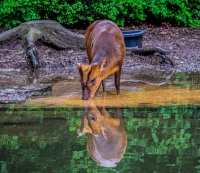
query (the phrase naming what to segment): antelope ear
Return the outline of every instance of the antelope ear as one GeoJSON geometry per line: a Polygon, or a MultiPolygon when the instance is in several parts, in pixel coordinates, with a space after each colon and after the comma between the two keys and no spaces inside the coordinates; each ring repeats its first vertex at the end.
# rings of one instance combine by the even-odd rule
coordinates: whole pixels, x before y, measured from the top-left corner
{"type": "Polygon", "coordinates": [[[92,129],[89,127],[84,127],[82,131],[83,134],[92,134],[92,129]]]}
{"type": "Polygon", "coordinates": [[[107,141],[108,139],[108,135],[106,134],[106,130],[103,126],[101,129],[101,132],[103,136],[107,141]]]}
{"type": "Polygon", "coordinates": [[[91,69],[95,71],[97,70],[101,70],[100,69],[101,64],[97,63],[93,63],[92,65],[91,63],[91,69]]]}
{"type": "Polygon", "coordinates": [[[93,69],[100,67],[100,64],[98,63],[92,63],[91,66],[93,69]]]}
{"type": "Polygon", "coordinates": [[[78,136],[81,136],[85,134],[92,134],[92,130],[89,125],[88,122],[87,116],[84,115],[81,120],[81,127],[77,130],[78,136]]]}
{"type": "Polygon", "coordinates": [[[100,71],[103,71],[105,69],[106,63],[106,59],[104,59],[101,64],[100,69],[100,71]]]}
{"type": "Polygon", "coordinates": [[[82,129],[78,129],[77,132],[78,137],[82,136],[86,134],[92,134],[92,129],[89,127],[85,127],[82,129]]]}
{"type": "Polygon", "coordinates": [[[78,63],[77,65],[79,69],[83,72],[89,71],[91,68],[92,67],[88,64],[82,64],[78,63]]]}
{"type": "Polygon", "coordinates": [[[82,128],[84,129],[78,129],[77,132],[77,137],[84,136],[82,135],[88,134],[92,134],[92,132],[91,128],[87,127],[82,128]]]}
{"type": "Polygon", "coordinates": [[[81,63],[78,63],[76,64],[79,69],[81,67],[81,63]]]}

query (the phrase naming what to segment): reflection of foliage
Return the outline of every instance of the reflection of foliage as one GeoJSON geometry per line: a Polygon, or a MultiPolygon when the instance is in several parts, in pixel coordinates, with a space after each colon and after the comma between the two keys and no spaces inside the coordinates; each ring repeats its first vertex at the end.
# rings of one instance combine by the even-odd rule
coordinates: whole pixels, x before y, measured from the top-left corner
{"type": "MultiPolygon", "coordinates": [[[[106,172],[132,172],[133,168],[137,172],[144,172],[145,169],[149,169],[149,172],[166,172],[169,168],[176,172],[186,172],[194,170],[200,171],[200,163],[198,162],[195,168],[190,162],[185,166],[186,159],[194,159],[200,156],[200,149],[198,148],[199,140],[198,128],[200,127],[200,122],[196,119],[200,117],[199,107],[183,106],[168,106],[170,107],[150,108],[135,108],[123,109],[123,114],[125,126],[128,138],[128,144],[126,152],[123,159],[116,168],[103,168],[98,166],[88,155],[86,148],[86,137],[84,136],[77,138],[76,130],[80,123],[80,118],[83,113],[81,109],[64,108],[38,109],[34,109],[18,110],[13,107],[0,112],[1,119],[0,122],[14,118],[18,122],[25,122],[24,119],[28,120],[39,115],[39,120],[34,124],[15,126],[16,127],[4,126],[0,126],[0,162],[5,164],[9,172],[57,172],[61,173],[68,172],[74,173],[79,172],[97,173],[106,172]]],[[[113,109],[109,109],[109,112],[113,112],[113,109]]]]}
{"type": "Polygon", "coordinates": [[[6,149],[9,150],[15,150],[19,149],[19,145],[18,136],[1,135],[0,140],[0,148],[6,149]]]}
{"type": "Polygon", "coordinates": [[[195,72],[186,74],[187,73],[182,73],[178,72],[180,73],[176,73],[175,78],[173,83],[177,86],[184,88],[199,89],[200,87],[199,82],[200,84],[200,78],[199,73],[195,72]]]}
{"type": "MultiPolygon", "coordinates": [[[[196,135],[194,130],[192,135],[191,132],[191,128],[195,129],[197,121],[195,121],[196,113],[198,112],[198,108],[191,107],[187,107],[187,110],[185,107],[169,106],[171,107],[152,108],[148,108],[124,109],[124,115],[126,120],[126,124],[128,135],[128,148],[122,165],[129,162],[140,162],[140,163],[144,162],[145,155],[154,156],[154,158],[158,158],[162,159],[169,155],[174,155],[174,166],[181,167],[185,157],[188,153],[194,157],[198,157],[196,155],[197,149],[195,143],[197,142],[194,135],[196,135]]],[[[168,164],[173,164],[168,160],[167,160],[168,164]]],[[[129,171],[127,169],[122,172],[129,171]]],[[[161,168],[166,169],[166,166],[161,168]]]]}

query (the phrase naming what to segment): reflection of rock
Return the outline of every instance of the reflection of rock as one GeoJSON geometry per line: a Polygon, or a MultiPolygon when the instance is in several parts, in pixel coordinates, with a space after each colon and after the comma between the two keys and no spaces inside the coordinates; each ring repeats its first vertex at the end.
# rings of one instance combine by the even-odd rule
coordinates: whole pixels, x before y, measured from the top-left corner
{"type": "Polygon", "coordinates": [[[5,87],[7,88],[1,87],[0,90],[0,103],[9,103],[22,102],[31,97],[32,96],[41,96],[50,94],[51,90],[51,85],[47,84],[34,84],[36,85],[24,86],[13,86],[9,88],[5,87]]]}
{"type": "Polygon", "coordinates": [[[190,74],[189,73],[187,77],[185,74],[185,76],[187,79],[188,77],[187,84],[191,89],[199,89],[200,87],[200,77],[199,73],[191,73],[190,74]]]}
{"type": "Polygon", "coordinates": [[[127,143],[127,138],[125,130],[123,126],[123,122],[121,116],[112,116],[102,107],[97,107],[93,105],[86,108],[85,107],[86,111],[82,119],[82,122],[81,127],[79,130],[79,134],[87,134],[87,149],[93,160],[95,160],[100,166],[107,167],[115,167],[120,161],[122,159],[126,149],[127,143]]]}

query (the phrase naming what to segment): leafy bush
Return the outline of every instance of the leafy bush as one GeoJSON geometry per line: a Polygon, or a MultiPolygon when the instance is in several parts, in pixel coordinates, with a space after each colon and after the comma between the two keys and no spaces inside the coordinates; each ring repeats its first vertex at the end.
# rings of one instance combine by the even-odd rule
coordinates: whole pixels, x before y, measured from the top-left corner
{"type": "MultiPolygon", "coordinates": [[[[146,10],[146,14],[148,14],[148,20],[152,20],[151,19],[158,22],[159,23],[163,21],[169,22],[169,23],[181,25],[186,26],[195,26],[195,20],[191,10],[189,7],[189,4],[187,0],[162,0],[158,1],[154,0],[149,0],[149,4],[146,10]]],[[[200,8],[200,3],[199,6],[200,8]]]]}
{"type": "Polygon", "coordinates": [[[133,24],[144,21],[159,24],[166,22],[181,26],[193,26],[200,27],[200,0],[191,0],[190,2],[187,0],[119,0],[97,0],[99,1],[91,0],[50,0],[30,0],[4,0],[0,2],[0,26],[7,27],[12,27],[17,25],[23,22],[32,20],[37,19],[51,19],[56,20],[68,27],[84,27],[93,21],[99,19],[108,19],[112,20],[121,26],[133,24]]]}
{"type": "Polygon", "coordinates": [[[195,25],[200,26],[200,1],[198,0],[190,0],[189,7],[190,7],[190,11],[192,14],[193,20],[194,18],[195,25]]]}

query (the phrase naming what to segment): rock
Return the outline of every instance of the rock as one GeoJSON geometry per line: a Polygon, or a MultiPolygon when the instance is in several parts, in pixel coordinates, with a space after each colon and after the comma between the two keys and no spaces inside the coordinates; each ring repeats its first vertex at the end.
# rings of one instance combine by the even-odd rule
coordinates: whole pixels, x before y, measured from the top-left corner
{"type": "Polygon", "coordinates": [[[25,101],[32,96],[40,96],[49,95],[51,92],[52,88],[50,84],[33,84],[35,85],[23,86],[13,86],[9,88],[0,88],[0,103],[3,104],[10,103],[23,102],[25,101]]]}

